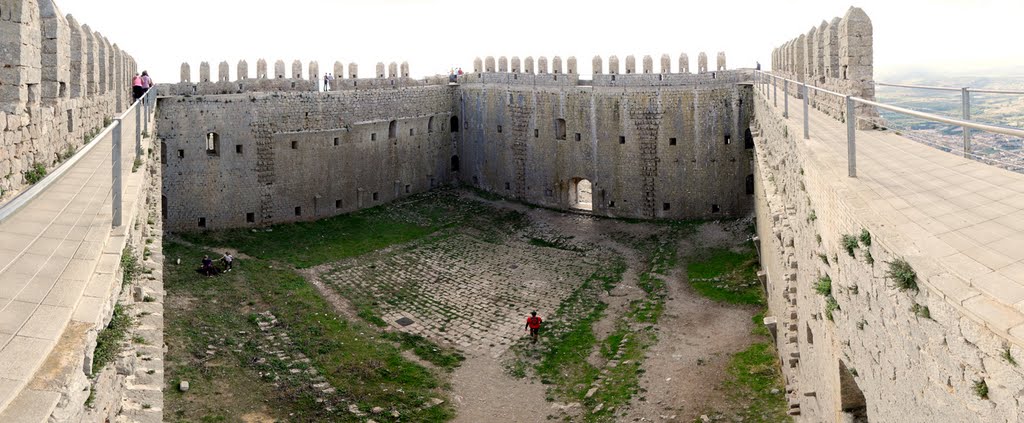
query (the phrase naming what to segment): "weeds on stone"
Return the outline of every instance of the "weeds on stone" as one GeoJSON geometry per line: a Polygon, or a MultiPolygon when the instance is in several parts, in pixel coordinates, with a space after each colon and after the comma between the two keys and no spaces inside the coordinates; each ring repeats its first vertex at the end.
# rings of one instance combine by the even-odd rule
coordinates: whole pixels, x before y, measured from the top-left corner
{"type": "Polygon", "coordinates": [[[930,311],[928,307],[916,303],[912,305],[911,310],[917,317],[921,318],[930,319],[930,311]]]}
{"type": "Polygon", "coordinates": [[[830,295],[826,298],[825,313],[826,318],[830,321],[834,321],[833,314],[836,311],[841,309],[837,301],[834,297],[830,295]]]}
{"type": "Polygon", "coordinates": [[[132,172],[132,173],[136,173],[141,166],[142,162],[141,158],[136,158],[133,163],[132,172]]]}
{"type": "Polygon", "coordinates": [[[850,257],[855,257],[854,251],[859,245],[857,237],[845,233],[842,237],[842,247],[846,250],[850,257]]]}
{"type": "Polygon", "coordinates": [[[872,242],[872,240],[870,232],[866,229],[862,229],[859,238],[860,243],[865,247],[870,247],[872,242]]]}
{"type": "Polygon", "coordinates": [[[126,245],[123,250],[120,262],[123,276],[122,282],[122,286],[130,285],[142,270],[138,260],[134,254],[134,250],[130,245],[126,245]]]}
{"type": "Polygon", "coordinates": [[[867,321],[866,320],[862,320],[857,322],[856,323],[856,328],[859,330],[863,330],[866,325],[867,325],[867,321]]]}
{"type": "Polygon", "coordinates": [[[30,166],[29,170],[24,171],[23,174],[26,183],[30,184],[34,184],[40,181],[47,175],[47,171],[45,165],[39,162],[35,162],[30,166]]]}
{"type": "Polygon", "coordinates": [[[851,294],[855,295],[859,294],[859,286],[857,285],[853,285],[848,288],[848,289],[851,294]]]}
{"type": "Polygon", "coordinates": [[[909,290],[918,291],[918,286],[916,280],[916,273],[907,261],[901,258],[898,258],[892,261],[887,262],[888,268],[886,276],[893,281],[900,290],[904,291],[909,290]]]}
{"type": "Polygon", "coordinates": [[[120,352],[123,343],[127,337],[128,331],[134,322],[126,308],[119,303],[115,305],[111,320],[105,328],[101,330],[97,336],[97,344],[94,353],[93,359],[92,374],[96,375],[120,352]]]}
{"type": "Polygon", "coordinates": [[[832,282],[829,276],[825,274],[825,276],[819,278],[819,279],[815,286],[815,291],[819,294],[823,296],[832,296],[832,282]]]}
{"type": "Polygon", "coordinates": [[[816,234],[815,236],[817,244],[822,244],[822,238],[820,234],[816,234]]]}
{"type": "Polygon", "coordinates": [[[984,400],[989,399],[988,395],[989,391],[986,381],[982,378],[981,380],[975,381],[973,385],[973,390],[976,395],[980,398],[984,400]]]}
{"type": "Polygon", "coordinates": [[[864,253],[865,262],[870,265],[874,265],[874,260],[870,250],[865,250],[864,253]]]}
{"type": "Polygon", "coordinates": [[[1005,346],[1001,353],[1001,357],[1005,360],[1010,364],[1014,366],[1019,366],[1012,354],[1009,346],[1005,346]]]}
{"type": "Polygon", "coordinates": [[[688,264],[687,270],[690,283],[698,293],[713,300],[734,304],[763,304],[763,293],[757,278],[757,256],[753,248],[745,248],[741,254],[728,249],[713,250],[707,253],[703,257],[688,264]]]}
{"type": "Polygon", "coordinates": [[[829,259],[827,255],[822,253],[819,253],[818,256],[825,265],[829,267],[830,263],[829,259]]]}
{"type": "Polygon", "coordinates": [[[809,223],[812,222],[816,221],[817,218],[816,214],[817,213],[813,210],[812,209],[808,216],[807,220],[809,223]]]}

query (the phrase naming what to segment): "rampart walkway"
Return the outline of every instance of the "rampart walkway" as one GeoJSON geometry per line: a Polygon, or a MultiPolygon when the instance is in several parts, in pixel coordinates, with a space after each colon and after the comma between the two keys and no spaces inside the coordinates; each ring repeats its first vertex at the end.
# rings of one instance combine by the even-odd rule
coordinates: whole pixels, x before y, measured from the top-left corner
{"type": "MultiPolygon", "coordinates": [[[[124,177],[122,204],[125,224],[112,229],[112,131],[106,131],[91,143],[97,143],[44,191],[0,223],[0,412],[0,421],[45,421],[56,405],[69,376],[58,366],[82,366],[67,357],[85,348],[87,331],[100,329],[110,317],[111,308],[120,290],[118,275],[122,250],[126,244],[134,213],[143,210],[144,167],[133,173],[136,125],[135,108],[130,108],[120,128],[124,135],[122,143],[121,166],[124,177]],[[72,327],[79,328],[77,336],[69,333],[72,327]]],[[[151,145],[149,139],[143,139],[142,152],[151,145]]]]}
{"type": "MultiPolygon", "coordinates": [[[[840,196],[845,203],[854,205],[853,209],[844,211],[855,216],[880,235],[887,247],[905,256],[917,272],[920,282],[937,292],[964,314],[1018,345],[1024,346],[1024,174],[1011,172],[934,149],[888,131],[857,131],[857,178],[847,177],[847,125],[811,107],[810,112],[810,139],[803,141],[806,154],[803,159],[819,162],[817,168],[826,170],[821,176],[832,189],[831,195],[840,196]]],[[[802,100],[790,96],[788,131],[799,143],[802,133],[802,100]]],[[[755,87],[758,94],[772,108],[772,92],[766,94],[755,87]]],[[[783,93],[780,86],[776,110],[782,118],[783,93]]]]}

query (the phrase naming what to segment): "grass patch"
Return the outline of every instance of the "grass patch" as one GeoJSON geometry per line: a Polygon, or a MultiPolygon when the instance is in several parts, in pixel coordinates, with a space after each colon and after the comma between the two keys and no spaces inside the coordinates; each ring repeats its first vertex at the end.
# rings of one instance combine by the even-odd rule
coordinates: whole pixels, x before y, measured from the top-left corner
{"type": "Polygon", "coordinates": [[[829,276],[825,274],[825,276],[819,278],[819,279],[815,286],[815,291],[819,294],[823,296],[828,296],[832,295],[832,282],[829,276]]]}
{"type": "Polygon", "coordinates": [[[418,357],[439,367],[450,371],[457,367],[465,360],[464,356],[454,349],[441,347],[434,343],[419,335],[402,332],[388,332],[383,336],[401,344],[403,348],[412,350],[418,357]]]}
{"type": "Polygon", "coordinates": [[[898,289],[903,291],[910,290],[917,291],[916,273],[907,261],[901,258],[898,258],[887,263],[888,269],[885,275],[894,282],[898,289]]]}
{"type": "Polygon", "coordinates": [[[928,307],[916,303],[911,306],[911,311],[916,316],[920,318],[930,319],[930,311],[928,307]]]}
{"type": "Polygon", "coordinates": [[[756,253],[752,247],[746,245],[740,253],[727,249],[721,249],[713,250],[702,255],[699,259],[689,263],[687,268],[689,281],[697,292],[713,300],[733,304],[764,304],[764,296],[756,275],[757,267],[757,258],[756,253]]]}
{"type": "Polygon", "coordinates": [[[860,243],[865,247],[870,247],[872,243],[872,240],[870,232],[866,229],[862,229],[859,238],[860,243]]]}
{"type": "Polygon", "coordinates": [[[122,286],[130,285],[141,272],[143,269],[134,253],[134,249],[130,245],[126,245],[123,250],[120,262],[121,266],[123,279],[122,280],[122,286]]]}
{"type": "Polygon", "coordinates": [[[365,412],[376,406],[399,412],[403,421],[445,421],[455,416],[450,401],[438,406],[428,407],[431,398],[445,399],[443,382],[429,370],[402,357],[402,350],[408,348],[426,360],[446,368],[454,367],[461,357],[415,337],[392,337],[360,321],[347,321],[338,315],[313,286],[292,270],[275,262],[258,258],[248,259],[232,272],[209,278],[201,276],[189,265],[174,265],[174,257],[200,257],[214,252],[206,248],[168,241],[163,245],[166,254],[165,280],[169,301],[165,308],[167,326],[168,362],[165,418],[169,421],[217,421],[251,412],[270,413],[275,420],[306,421],[362,421],[347,411],[347,404],[354,404],[365,412]],[[323,377],[336,392],[326,394],[313,387],[305,368],[323,377]],[[277,321],[274,331],[262,332],[257,324],[265,312],[271,312],[277,321]],[[289,335],[286,341],[269,346],[264,337],[281,333],[289,335]],[[184,394],[175,389],[181,380],[189,380],[192,388],[184,394]],[[212,357],[206,352],[209,344],[218,349],[212,357]],[[308,363],[293,360],[300,354],[308,359],[308,363]],[[281,359],[275,350],[292,360],[281,359]]]}
{"type": "Polygon", "coordinates": [[[498,210],[479,201],[461,197],[454,189],[443,189],[416,195],[388,204],[352,213],[309,222],[281,224],[262,229],[238,229],[182,234],[183,238],[192,243],[215,246],[231,246],[250,256],[285,262],[298,268],[305,268],[360,255],[393,245],[406,243],[423,238],[444,228],[459,227],[477,230],[477,238],[490,242],[501,242],[507,235],[527,224],[526,216],[518,211],[498,210]]]}
{"type": "Polygon", "coordinates": [[[850,257],[855,257],[855,253],[854,250],[859,246],[857,237],[847,234],[843,234],[841,243],[843,247],[847,252],[850,257]]]}
{"type": "Polygon", "coordinates": [[[973,385],[973,391],[979,398],[987,400],[989,391],[986,381],[982,378],[981,380],[975,381],[973,385]]]}
{"type": "Polygon", "coordinates": [[[840,310],[840,307],[837,301],[833,296],[829,295],[826,299],[826,302],[824,311],[826,318],[830,321],[834,321],[834,312],[840,310]]]}
{"type": "Polygon", "coordinates": [[[24,178],[27,184],[31,185],[36,183],[42,180],[47,174],[47,170],[44,164],[38,162],[34,162],[29,169],[23,172],[24,178]]]}
{"type": "Polygon", "coordinates": [[[1011,352],[1010,347],[1005,346],[1001,352],[1001,357],[1010,364],[1016,367],[1018,364],[1011,352]]]}
{"type": "Polygon", "coordinates": [[[115,305],[112,317],[108,324],[97,336],[97,344],[94,353],[92,367],[92,375],[98,374],[105,367],[112,362],[114,358],[124,348],[124,342],[127,338],[128,332],[134,322],[129,313],[124,306],[119,303],[115,305]]]}

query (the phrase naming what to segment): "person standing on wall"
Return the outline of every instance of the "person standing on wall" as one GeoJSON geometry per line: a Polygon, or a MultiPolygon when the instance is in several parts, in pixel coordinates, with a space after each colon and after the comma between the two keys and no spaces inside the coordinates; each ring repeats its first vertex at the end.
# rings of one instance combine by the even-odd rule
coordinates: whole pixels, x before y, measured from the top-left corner
{"type": "Polygon", "coordinates": [[[148,73],[149,72],[144,70],[141,76],[143,92],[144,93],[154,86],[154,84],[148,73]]]}
{"type": "Polygon", "coordinates": [[[526,321],[526,328],[530,333],[533,343],[537,342],[539,335],[539,331],[542,321],[542,319],[538,316],[536,311],[533,311],[526,321]]]}
{"type": "Polygon", "coordinates": [[[132,79],[132,89],[133,101],[141,98],[145,90],[143,88],[143,80],[139,74],[135,73],[132,79]]]}
{"type": "Polygon", "coordinates": [[[329,74],[325,73],[323,79],[323,88],[324,92],[330,91],[329,90],[330,80],[328,75],[329,74]]]}

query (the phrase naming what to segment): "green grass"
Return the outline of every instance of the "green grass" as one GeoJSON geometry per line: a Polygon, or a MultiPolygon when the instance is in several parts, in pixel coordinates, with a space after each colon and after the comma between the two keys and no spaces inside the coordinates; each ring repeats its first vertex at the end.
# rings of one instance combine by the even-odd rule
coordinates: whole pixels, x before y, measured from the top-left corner
{"type": "Polygon", "coordinates": [[[134,322],[129,313],[124,306],[116,303],[111,320],[105,328],[101,330],[97,336],[97,344],[94,352],[93,359],[92,374],[97,374],[107,365],[112,362],[118,353],[122,350],[129,331],[134,322]]]}
{"type": "Polygon", "coordinates": [[[734,304],[764,304],[764,296],[756,275],[757,263],[756,252],[750,246],[745,246],[740,253],[727,249],[717,249],[706,252],[690,263],[687,268],[689,281],[696,291],[702,295],[716,301],[734,304]]]}
{"type": "Polygon", "coordinates": [[[502,242],[509,234],[527,224],[526,216],[520,212],[496,209],[476,200],[461,198],[456,190],[442,189],[409,197],[403,200],[349,214],[336,216],[315,221],[275,225],[264,229],[238,229],[182,234],[183,239],[193,243],[214,246],[231,246],[248,255],[259,258],[282,261],[298,268],[305,268],[336,261],[423,238],[444,228],[455,227],[470,228],[478,231],[478,238],[490,242],[502,242]]]}
{"type": "Polygon", "coordinates": [[[42,180],[47,174],[47,170],[44,164],[38,162],[34,162],[29,169],[23,172],[23,175],[26,182],[28,185],[34,184],[42,180]]]}
{"type": "Polygon", "coordinates": [[[403,349],[409,349],[420,358],[441,368],[448,370],[452,370],[459,366],[466,358],[457,351],[449,348],[443,348],[419,335],[402,332],[387,332],[385,337],[399,343],[403,349]]]}
{"type": "Polygon", "coordinates": [[[814,288],[817,293],[823,296],[828,296],[832,295],[832,282],[829,276],[827,275],[820,277],[814,288]]]}
{"type": "MultiPolygon", "coordinates": [[[[402,357],[400,352],[409,349],[424,359],[444,368],[453,368],[462,356],[436,346],[421,338],[390,335],[359,321],[346,321],[320,296],[315,287],[287,267],[268,260],[254,258],[240,261],[233,272],[210,278],[201,276],[190,265],[175,265],[171,257],[200,257],[214,252],[203,247],[167,241],[163,247],[166,254],[165,283],[169,298],[176,299],[166,304],[168,359],[165,419],[169,421],[215,421],[249,412],[269,410],[277,420],[304,421],[361,421],[348,411],[341,401],[357,404],[364,411],[376,406],[401,412],[401,421],[446,421],[455,415],[450,402],[431,408],[422,408],[430,398],[445,398],[443,381],[429,370],[402,357]],[[285,363],[261,348],[264,335],[255,324],[262,311],[271,311],[290,338],[290,344],[273,347],[291,355],[302,353],[311,360],[308,365],[324,376],[337,393],[327,395],[328,403],[320,404],[315,400],[325,396],[313,389],[307,379],[291,376],[285,363]],[[203,356],[208,344],[225,343],[211,361],[203,356]],[[185,394],[174,389],[180,380],[189,380],[193,388],[185,394]],[[334,403],[335,409],[329,412],[325,405],[334,403]]],[[[380,415],[376,421],[393,421],[389,415],[380,415]]]]}
{"type": "Polygon", "coordinates": [[[855,249],[859,247],[858,239],[855,235],[843,234],[841,243],[844,249],[850,257],[855,257],[855,249]]]}
{"type": "Polygon", "coordinates": [[[745,422],[784,422],[792,420],[786,413],[787,405],[780,367],[775,349],[769,342],[758,342],[733,356],[728,367],[730,378],[726,383],[727,394],[733,401],[746,405],[739,413],[745,422]],[[772,389],[777,389],[776,393],[772,394],[772,389]]]}
{"type": "Polygon", "coordinates": [[[123,250],[120,262],[121,266],[123,279],[122,282],[122,286],[130,285],[141,272],[143,269],[134,253],[134,249],[130,245],[126,245],[123,250]]]}
{"type": "Polygon", "coordinates": [[[916,278],[916,273],[908,262],[900,257],[890,262],[886,262],[888,266],[886,276],[896,284],[897,288],[904,291],[907,290],[917,291],[918,289],[916,278]]]}

